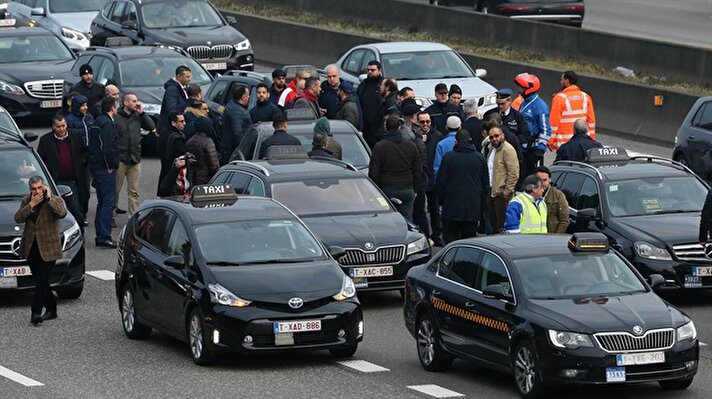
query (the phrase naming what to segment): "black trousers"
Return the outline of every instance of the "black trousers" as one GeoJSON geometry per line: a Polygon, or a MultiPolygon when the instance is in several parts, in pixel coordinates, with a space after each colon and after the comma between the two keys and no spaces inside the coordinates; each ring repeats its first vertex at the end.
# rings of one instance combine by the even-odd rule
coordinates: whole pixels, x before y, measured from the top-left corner
{"type": "Polygon", "coordinates": [[[536,155],[536,151],[533,149],[527,149],[523,154],[524,174],[522,180],[527,176],[531,175],[535,173],[538,166],[543,165],[543,158],[536,155]]]}
{"type": "Polygon", "coordinates": [[[52,269],[55,265],[55,261],[47,262],[42,259],[36,241],[33,244],[28,257],[28,261],[35,283],[34,295],[31,309],[33,314],[41,314],[43,306],[46,310],[54,311],[57,307],[57,303],[50,287],[49,279],[52,269]]]}
{"type": "Polygon", "coordinates": [[[442,225],[440,204],[438,194],[434,191],[426,191],[427,200],[427,204],[428,212],[430,216],[430,221],[431,233],[430,238],[436,241],[441,240],[442,229],[442,225]]]}
{"type": "Polygon", "coordinates": [[[427,215],[426,206],[426,195],[425,191],[416,191],[416,195],[414,203],[413,214],[413,221],[427,237],[430,237],[430,226],[427,215]]]}
{"type": "Polygon", "coordinates": [[[443,238],[446,244],[461,239],[473,237],[477,236],[478,221],[456,221],[443,218],[442,222],[443,232],[443,238]]]}

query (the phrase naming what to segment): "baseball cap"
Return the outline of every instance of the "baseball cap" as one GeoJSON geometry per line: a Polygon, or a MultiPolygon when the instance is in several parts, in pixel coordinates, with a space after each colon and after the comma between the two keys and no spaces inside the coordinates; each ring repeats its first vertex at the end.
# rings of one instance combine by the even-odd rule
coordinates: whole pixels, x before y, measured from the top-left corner
{"type": "Polygon", "coordinates": [[[435,87],[435,93],[446,93],[448,92],[448,88],[446,84],[444,83],[438,83],[435,87]]]}
{"type": "Polygon", "coordinates": [[[447,118],[446,125],[448,129],[455,130],[460,128],[462,123],[460,117],[453,115],[447,118]]]}
{"type": "Polygon", "coordinates": [[[403,115],[404,116],[408,117],[416,114],[420,111],[421,107],[416,104],[412,103],[401,107],[401,111],[403,115]]]}
{"type": "Polygon", "coordinates": [[[286,77],[286,72],[282,69],[275,69],[272,73],[272,77],[273,79],[277,77],[286,77]]]}
{"type": "Polygon", "coordinates": [[[513,94],[512,90],[508,88],[503,88],[505,89],[501,89],[496,92],[496,100],[497,104],[500,104],[510,100],[513,94]]]}
{"type": "Polygon", "coordinates": [[[93,70],[91,66],[88,64],[83,64],[82,66],[81,64],[79,71],[79,75],[80,77],[88,73],[93,74],[93,70]]]}
{"type": "Polygon", "coordinates": [[[345,81],[343,82],[341,82],[339,86],[339,89],[345,92],[352,93],[353,91],[353,84],[349,82],[345,81]]]}

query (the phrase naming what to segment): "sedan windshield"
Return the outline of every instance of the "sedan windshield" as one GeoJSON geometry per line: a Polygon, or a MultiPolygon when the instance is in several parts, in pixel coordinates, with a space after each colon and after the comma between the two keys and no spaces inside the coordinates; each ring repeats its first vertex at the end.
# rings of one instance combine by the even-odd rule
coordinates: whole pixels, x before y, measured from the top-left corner
{"type": "MultiPolygon", "coordinates": [[[[370,160],[370,156],[362,143],[356,133],[348,132],[341,133],[337,132],[333,132],[333,138],[342,146],[342,160],[349,163],[359,169],[368,167],[370,160]]],[[[291,133],[299,139],[302,145],[307,151],[311,151],[312,148],[313,132],[303,132],[299,133],[291,133]]]]}
{"type": "Polygon", "coordinates": [[[71,52],[58,37],[51,35],[33,36],[4,36],[0,37],[0,63],[38,62],[43,61],[59,61],[72,60],[73,56],[71,52]]]}
{"type": "Polygon", "coordinates": [[[107,0],[49,0],[49,8],[52,13],[63,13],[86,12],[98,11],[103,5],[107,3],[107,0]]]}
{"type": "Polygon", "coordinates": [[[391,209],[388,201],[374,185],[371,181],[364,177],[343,179],[334,178],[316,179],[294,182],[275,183],[272,187],[273,198],[282,203],[298,215],[331,214],[362,212],[383,212],[391,209]]]}
{"type": "Polygon", "coordinates": [[[604,254],[596,253],[581,253],[529,258],[515,260],[516,265],[521,281],[528,296],[533,299],[553,299],[615,295],[620,295],[646,291],[646,288],[629,266],[613,252],[604,254]]]}
{"type": "Polygon", "coordinates": [[[443,79],[448,78],[469,78],[474,76],[468,65],[452,50],[438,51],[399,53],[382,54],[382,67],[384,76],[394,77],[397,80],[443,79]]]}
{"type": "Polygon", "coordinates": [[[131,87],[163,87],[167,80],[175,76],[175,71],[178,66],[184,65],[189,67],[192,73],[191,84],[204,85],[209,85],[211,82],[211,76],[193,59],[185,57],[174,57],[170,58],[136,59],[122,61],[119,63],[120,85],[131,87]]]}
{"type": "Polygon", "coordinates": [[[701,212],[708,191],[699,180],[692,176],[681,176],[679,177],[657,177],[610,182],[606,184],[605,191],[612,215],[617,217],[672,213],[701,212]]]}
{"type": "Polygon", "coordinates": [[[160,29],[167,28],[206,27],[223,26],[222,20],[215,10],[210,6],[208,2],[201,0],[180,0],[154,2],[146,4],[142,7],[142,23],[148,28],[160,29]]]}
{"type": "Polygon", "coordinates": [[[323,259],[325,255],[317,241],[301,223],[291,220],[251,220],[226,222],[197,226],[196,233],[200,249],[207,263],[212,266],[223,266],[268,263],[278,263],[308,261],[323,259]]]}
{"type": "Polygon", "coordinates": [[[49,185],[46,177],[40,164],[30,150],[13,150],[3,151],[0,157],[0,175],[4,183],[0,187],[0,197],[9,197],[24,196],[29,194],[29,188],[28,184],[29,180],[32,176],[39,176],[49,185]]]}
{"type": "Polygon", "coordinates": [[[18,135],[20,135],[20,130],[19,132],[18,128],[13,120],[9,114],[4,112],[0,112],[0,125],[3,129],[8,130],[17,134],[18,135]]]}

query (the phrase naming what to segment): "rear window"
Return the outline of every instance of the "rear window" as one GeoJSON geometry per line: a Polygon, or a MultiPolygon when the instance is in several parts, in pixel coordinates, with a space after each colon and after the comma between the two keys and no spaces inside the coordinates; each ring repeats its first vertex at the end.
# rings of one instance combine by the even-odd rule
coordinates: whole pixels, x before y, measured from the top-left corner
{"type": "Polygon", "coordinates": [[[49,0],[49,9],[51,13],[69,13],[98,11],[108,0],[49,0]]]}
{"type": "Polygon", "coordinates": [[[388,201],[368,178],[349,178],[345,179],[329,178],[292,182],[276,183],[272,186],[273,198],[280,202],[299,215],[322,214],[338,214],[358,212],[383,212],[391,209],[388,201]]]}
{"type": "Polygon", "coordinates": [[[47,35],[45,36],[4,36],[0,37],[0,63],[6,64],[24,62],[55,61],[73,60],[74,56],[58,37],[47,35]]]}

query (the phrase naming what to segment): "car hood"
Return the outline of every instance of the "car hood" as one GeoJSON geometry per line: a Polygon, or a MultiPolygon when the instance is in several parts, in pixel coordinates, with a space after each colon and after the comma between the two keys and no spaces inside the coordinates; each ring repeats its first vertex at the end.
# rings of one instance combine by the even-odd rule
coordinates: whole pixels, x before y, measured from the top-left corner
{"type": "Polygon", "coordinates": [[[174,44],[186,48],[192,45],[205,45],[209,41],[211,45],[222,44],[227,44],[234,45],[246,39],[245,36],[235,29],[227,25],[222,26],[210,27],[173,28],[157,29],[146,29],[146,33],[150,35],[155,41],[167,44],[174,44]]]}
{"type": "MultiPolygon", "coordinates": [[[[0,200],[0,237],[17,236],[21,236],[24,228],[24,223],[14,223],[14,216],[20,207],[22,196],[10,199],[4,199],[0,200]]],[[[76,223],[74,217],[68,212],[66,217],[59,220],[60,230],[62,232],[66,230],[76,223]]]]}
{"type": "Polygon", "coordinates": [[[445,83],[449,88],[452,84],[456,84],[461,87],[464,99],[475,97],[478,98],[488,94],[492,94],[496,92],[496,88],[479,78],[474,77],[472,78],[438,79],[416,80],[401,80],[403,86],[411,87],[415,93],[419,93],[419,96],[424,96],[433,99],[435,85],[439,83],[445,83]]]}
{"type": "Polygon", "coordinates": [[[699,226],[700,212],[690,212],[688,213],[638,216],[618,218],[611,221],[610,227],[625,237],[636,237],[630,241],[642,240],[649,241],[654,244],[663,247],[667,245],[671,245],[683,243],[692,243],[698,241],[698,232],[695,227],[690,226],[699,226]]]}
{"type": "Polygon", "coordinates": [[[244,299],[253,301],[277,303],[286,303],[290,298],[299,297],[307,302],[338,294],[341,290],[344,274],[333,260],[316,262],[288,264],[216,267],[211,269],[216,281],[236,295],[244,299]]]}
{"type": "Polygon", "coordinates": [[[0,71],[0,80],[5,80],[15,84],[20,82],[35,81],[51,79],[64,79],[65,75],[71,70],[74,60],[72,60],[24,63],[2,64],[0,71]]]}
{"type": "Polygon", "coordinates": [[[318,236],[325,246],[340,246],[346,248],[359,248],[366,249],[364,244],[368,242],[372,243],[374,248],[385,245],[401,244],[405,242],[408,231],[408,226],[402,215],[397,212],[373,213],[372,214],[321,216],[299,216],[312,231],[318,236]]]}
{"type": "Polygon", "coordinates": [[[681,312],[661,299],[655,294],[651,292],[628,295],[578,299],[536,300],[530,300],[530,310],[540,315],[559,323],[566,329],[570,331],[591,334],[598,332],[619,331],[625,331],[632,332],[633,327],[637,325],[642,327],[646,331],[650,329],[671,327],[680,325],[686,320],[681,312]]]}
{"type": "Polygon", "coordinates": [[[93,11],[89,12],[79,12],[67,13],[55,14],[55,17],[60,24],[61,25],[78,31],[84,33],[90,32],[90,26],[92,21],[97,15],[97,11],[93,11]]]}

